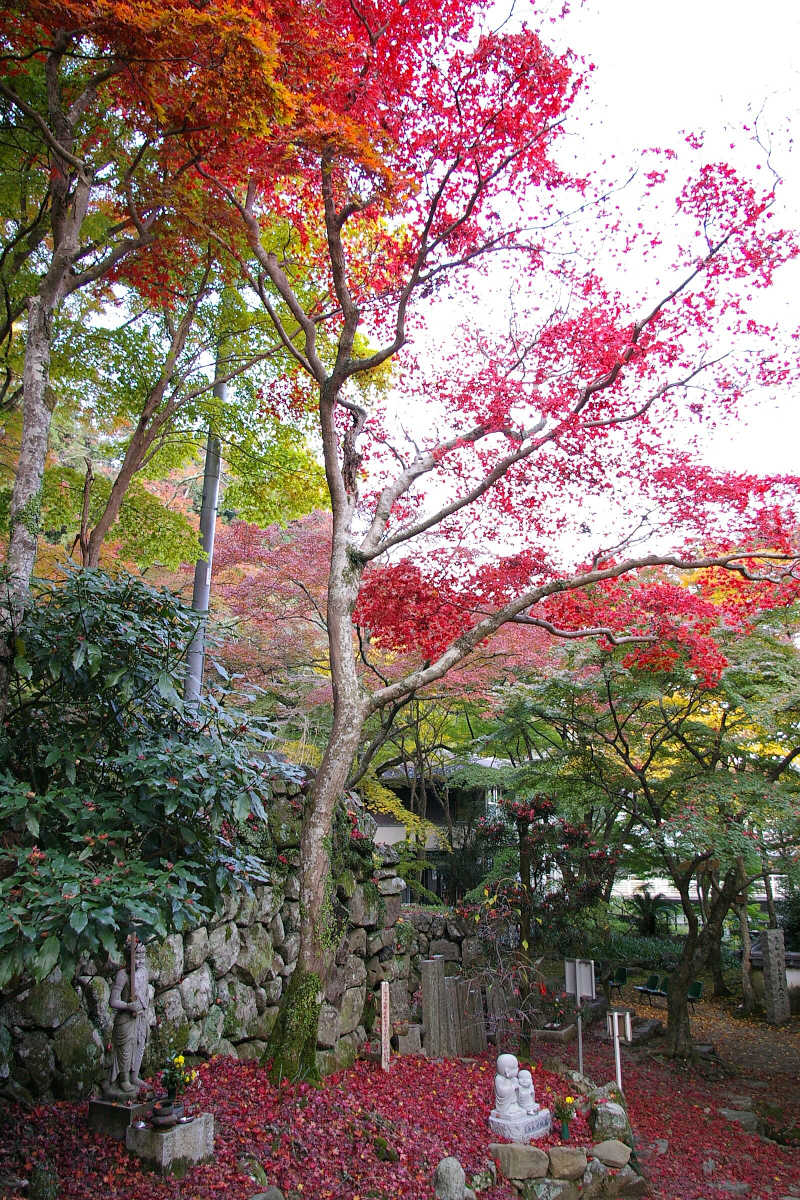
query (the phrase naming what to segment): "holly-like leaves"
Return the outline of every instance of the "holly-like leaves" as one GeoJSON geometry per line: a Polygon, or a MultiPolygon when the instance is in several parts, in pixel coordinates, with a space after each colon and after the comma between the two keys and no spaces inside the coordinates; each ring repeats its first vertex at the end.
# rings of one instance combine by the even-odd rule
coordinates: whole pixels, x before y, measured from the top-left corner
{"type": "Polygon", "coordinates": [[[223,693],[210,693],[197,709],[185,710],[180,696],[186,651],[195,627],[195,617],[170,595],[122,575],[114,579],[85,569],[58,585],[44,584],[17,637],[12,696],[0,745],[0,807],[5,831],[0,938],[3,983],[26,972],[40,978],[52,968],[54,944],[63,970],[69,971],[81,953],[112,952],[121,928],[133,920],[147,937],[194,924],[232,886],[250,887],[267,878],[265,864],[237,846],[228,834],[250,813],[264,822],[270,774],[281,770],[258,735],[235,708],[222,705],[223,693]]]}

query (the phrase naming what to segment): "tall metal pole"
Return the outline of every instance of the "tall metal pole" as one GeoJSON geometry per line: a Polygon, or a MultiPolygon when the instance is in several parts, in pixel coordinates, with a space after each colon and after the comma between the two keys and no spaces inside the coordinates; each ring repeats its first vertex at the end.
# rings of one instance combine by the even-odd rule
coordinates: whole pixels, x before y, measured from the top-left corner
{"type": "MultiPolygon", "coordinates": [[[[202,616],[188,651],[184,691],[184,700],[189,705],[196,705],[201,693],[206,641],[206,629],[210,599],[211,579],[220,476],[220,439],[210,429],[207,441],[200,520],[201,545],[206,557],[197,561],[195,568],[192,609],[202,616]]],[[[224,404],[227,394],[226,382],[218,381],[214,383],[213,394],[224,404]]]]}

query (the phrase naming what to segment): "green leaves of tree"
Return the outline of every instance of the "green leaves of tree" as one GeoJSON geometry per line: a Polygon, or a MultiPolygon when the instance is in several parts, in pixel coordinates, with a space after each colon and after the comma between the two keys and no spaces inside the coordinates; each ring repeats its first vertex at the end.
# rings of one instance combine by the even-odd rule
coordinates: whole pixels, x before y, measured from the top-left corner
{"type": "Polygon", "coordinates": [[[267,881],[265,864],[224,835],[253,814],[263,822],[270,777],[282,770],[258,735],[220,692],[187,714],[178,691],[196,618],[175,597],[123,575],[112,578],[99,571],[75,571],[61,584],[41,583],[20,635],[26,670],[13,676],[6,726],[0,737],[0,821],[5,832],[0,889],[0,986],[22,973],[42,979],[56,963],[71,971],[81,954],[111,954],[133,920],[145,937],[192,925],[214,908],[220,891],[267,881]]]}

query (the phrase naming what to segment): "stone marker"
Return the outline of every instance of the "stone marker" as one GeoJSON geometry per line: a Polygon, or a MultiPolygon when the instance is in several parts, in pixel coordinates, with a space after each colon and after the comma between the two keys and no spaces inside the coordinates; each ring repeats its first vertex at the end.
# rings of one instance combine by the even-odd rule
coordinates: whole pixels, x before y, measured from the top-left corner
{"type": "Polygon", "coordinates": [[[458,1009],[461,1027],[461,1053],[468,1055],[479,1054],[487,1049],[486,1025],[480,984],[474,980],[459,980],[458,985],[458,1009]]]}
{"type": "Polygon", "coordinates": [[[790,1004],[786,974],[784,940],[783,929],[771,929],[762,932],[760,940],[763,954],[763,967],[765,1014],[768,1023],[776,1025],[787,1022],[790,1018],[790,1004]]]}
{"type": "Polygon", "coordinates": [[[426,1054],[431,1058],[444,1057],[446,1037],[447,1005],[445,989],[444,961],[440,956],[420,961],[420,968],[422,980],[424,1041],[426,1054]]]}
{"type": "Polygon", "coordinates": [[[213,1157],[214,1139],[214,1119],[211,1113],[203,1113],[186,1123],[176,1125],[162,1131],[148,1127],[140,1129],[130,1125],[126,1133],[126,1147],[145,1162],[161,1175],[171,1175],[180,1180],[192,1166],[209,1161],[213,1157]]]}
{"type": "Polygon", "coordinates": [[[459,1003],[459,991],[460,981],[455,977],[447,977],[444,982],[445,990],[446,1014],[443,1035],[443,1053],[445,1057],[456,1057],[467,1053],[462,1036],[462,1026],[459,1003]]]}
{"type": "Polygon", "coordinates": [[[451,1156],[440,1161],[434,1174],[434,1194],[437,1200],[475,1200],[475,1193],[466,1186],[466,1178],[465,1173],[458,1159],[451,1156]]]}

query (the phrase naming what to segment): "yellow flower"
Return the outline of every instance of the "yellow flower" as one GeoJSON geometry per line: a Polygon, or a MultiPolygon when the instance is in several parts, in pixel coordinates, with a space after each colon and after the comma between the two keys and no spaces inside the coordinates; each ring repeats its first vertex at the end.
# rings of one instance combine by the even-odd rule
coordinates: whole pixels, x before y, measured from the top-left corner
{"type": "Polygon", "coordinates": [[[176,1066],[183,1067],[185,1060],[183,1055],[178,1055],[174,1057],[173,1061],[176,1066]]]}
{"type": "Polygon", "coordinates": [[[565,1102],[569,1104],[575,1103],[574,1102],[574,1098],[570,1096],[566,1096],[565,1098],[565,1102]]]}

